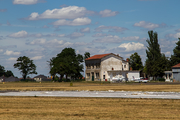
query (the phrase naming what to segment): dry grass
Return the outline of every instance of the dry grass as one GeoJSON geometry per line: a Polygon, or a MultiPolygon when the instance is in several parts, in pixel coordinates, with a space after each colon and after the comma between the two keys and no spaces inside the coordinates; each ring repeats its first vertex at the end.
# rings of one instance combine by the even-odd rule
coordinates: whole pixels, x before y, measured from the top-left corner
{"type": "Polygon", "coordinates": [[[111,120],[109,119],[118,120],[122,120],[126,119],[133,120],[154,120],[161,119],[172,120],[172,119],[176,120],[180,119],[180,113],[179,115],[180,107],[180,100],[173,100],[151,99],[124,99],[116,98],[118,99],[106,98],[70,98],[50,97],[0,97],[0,120],[7,120],[11,119],[12,120],[16,119],[21,120],[59,120],[59,119],[66,120],[77,120],[75,119],[90,120],[96,119],[105,120],[111,120]]]}
{"type": "Polygon", "coordinates": [[[90,83],[86,82],[74,82],[72,87],[69,82],[60,82],[62,83],[55,82],[57,83],[49,82],[44,83],[26,82],[8,82],[4,84],[2,83],[0,83],[0,90],[3,91],[9,90],[16,91],[59,91],[78,90],[86,90],[95,91],[93,90],[100,91],[106,91],[110,90],[119,91],[125,90],[123,91],[169,91],[180,92],[180,85],[178,82],[177,84],[171,83],[122,83],[118,84],[106,83],[98,83],[94,82],[90,83]]]}

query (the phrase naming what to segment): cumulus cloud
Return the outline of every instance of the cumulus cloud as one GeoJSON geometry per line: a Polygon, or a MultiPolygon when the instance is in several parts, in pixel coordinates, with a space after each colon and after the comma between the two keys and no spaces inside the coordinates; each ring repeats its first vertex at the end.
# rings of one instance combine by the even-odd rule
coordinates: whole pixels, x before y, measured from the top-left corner
{"type": "Polygon", "coordinates": [[[115,11],[112,11],[108,9],[106,9],[104,10],[99,12],[99,14],[103,17],[108,17],[115,16],[120,12],[115,11]]]}
{"type": "Polygon", "coordinates": [[[176,32],[180,32],[180,29],[177,29],[176,32]]]}
{"type": "Polygon", "coordinates": [[[146,49],[145,48],[144,44],[137,42],[139,43],[131,42],[129,43],[124,43],[119,46],[119,48],[125,48],[125,51],[128,52],[133,51],[137,51],[142,49],[146,49]]]}
{"type": "Polygon", "coordinates": [[[124,37],[120,38],[119,36],[113,35],[109,35],[105,36],[105,37],[94,40],[94,42],[105,43],[119,43],[123,41],[132,41],[137,40],[135,41],[139,40],[139,37],[137,36],[124,37]]]}
{"type": "Polygon", "coordinates": [[[33,60],[38,60],[42,59],[43,56],[36,56],[31,58],[33,60]]]}
{"type": "Polygon", "coordinates": [[[100,37],[107,36],[107,34],[101,33],[97,33],[91,36],[94,37],[100,37]]]}
{"type": "Polygon", "coordinates": [[[90,28],[88,27],[86,28],[82,28],[80,31],[84,33],[89,33],[90,32],[90,28]]]}
{"type": "Polygon", "coordinates": [[[63,26],[67,25],[70,26],[75,26],[86,25],[91,23],[91,19],[90,19],[86,17],[87,18],[77,18],[72,21],[63,19],[61,20],[56,21],[52,23],[52,25],[57,26],[63,26]]]}
{"type": "Polygon", "coordinates": [[[6,12],[8,10],[6,9],[0,9],[0,12],[6,12]]]}
{"type": "Polygon", "coordinates": [[[41,14],[39,14],[36,12],[31,13],[31,15],[27,18],[25,19],[29,20],[33,20],[46,19],[74,19],[83,17],[87,15],[87,14],[91,14],[95,13],[92,11],[88,11],[85,7],[71,6],[67,6],[69,7],[64,7],[60,9],[47,10],[41,14]]]}
{"type": "Polygon", "coordinates": [[[173,34],[167,34],[166,37],[175,38],[180,38],[180,32],[173,34]]]}
{"type": "Polygon", "coordinates": [[[18,59],[16,58],[12,57],[7,60],[11,61],[16,61],[18,59]]]}
{"type": "Polygon", "coordinates": [[[97,32],[102,32],[104,30],[108,30],[110,32],[122,32],[129,29],[126,29],[128,28],[114,26],[107,26],[101,25],[103,26],[100,26],[94,30],[97,32]]]}
{"type": "Polygon", "coordinates": [[[19,4],[28,5],[37,4],[39,2],[45,2],[45,0],[13,0],[13,4],[19,4]]]}
{"type": "Polygon", "coordinates": [[[35,39],[37,40],[32,40],[34,41],[30,42],[31,45],[38,44],[39,45],[40,44],[44,44],[46,41],[46,39],[35,39]]]}
{"type": "Polygon", "coordinates": [[[27,37],[28,35],[29,34],[25,31],[19,31],[19,32],[8,35],[8,37],[17,38],[27,37]]]}
{"type": "Polygon", "coordinates": [[[144,21],[140,21],[139,23],[135,23],[134,26],[139,27],[145,28],[148,29],[153,29],[166,26],[167,25],[163,23],[161,24],[156,24],[144,21]]]}
{"type": "Polygon", "coordinates": [[[74,39],[84,36],[84,34],[83,33],[75,32],[66,36],[67,37],[68,37],[72,39],[74,39]]]}
{"type": "Polygon", "coordinates": [[[20,55],[20,52],[17,52],[6,50],[7,51],[3,54],[8,55],[20,55]]]}

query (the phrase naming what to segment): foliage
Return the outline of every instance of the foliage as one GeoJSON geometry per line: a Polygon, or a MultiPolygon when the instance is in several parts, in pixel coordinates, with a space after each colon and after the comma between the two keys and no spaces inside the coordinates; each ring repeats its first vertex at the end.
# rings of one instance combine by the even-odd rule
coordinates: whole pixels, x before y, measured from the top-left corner
{"type": "Polygon", "coordinates": [[[26,76],[30,74],[37,74],[36,70],[36,66],[33,62],[33,60],[30,60],[28,57],[24,56],[23,57],[19,57],[17,60],[17,63],[14,64],[14,68],[18,68],[20,71],[23,77],[23,79],[26,79],[26,76]]]}
{"type": "Polygon", "coordinates": [[[85,52],[84,55],[84,59],[86,59],[90,57],[90,53],[89,52],[85,52]]]}
{"type": "Polygon", "coordinates": [[[130,59],[128,59],[130,64],[130,68],[131,66],[133,70],[139,70],[143,69],[143,67],[142,63],[141,58],[136,51],[135,53],[130,56],[130,59]]]}
{"type": "Polygon", "coordinates": [[[178,37],[179,41],[175,44],[177,45],[173,50],[174,55],[173,53],[173,55],[171,55],[171,65],[173,66],[179,63],[180,63],[180,37],[179,39],[178,37]]]}
{"type": "Polygon", "coordinates": [[[156,79],[159,75],[161,78],[164,74],[164,71],[168,69],[167,66],[167,65],[169,62],[167,58],[166,58],[164,54],[161,54],[160,46],[158,42],[158,34],[155,32],[154,34],[153,31],[148,31],[149,37],[151,39],[146,40],[149,46],[148,46],[146,51],[147,57],[146,61],[145,62],[145,70],[144,68],[145,73],[149,75],[154,77],[156,79]]]}
{"type": "Polygon", "coordinates": [[[6,72],[4,67],[0,65],[0,77],[4,75],[6,77],[14,76],[12,72],[13,71],[7,70],[6,72]]]}
{"type": "Polygon", "coordinates": [[[0,77],[4,75],[5,71],[5,68],[4,67],[0,65],[0,77]]]}
{"type": "Polygon", "coordinates": [[[65,74],[66,78],[66,80],[68,76],[73,77],[75,79],[83,76],[81,74],[80,72],[83,72],[83,66],[82,64],[83,60],[83,56],[79,54],[76,55],[75,50],[71,48],[66,48],[62,50],[61,53],[57,54],[57,56],[52,58],[49,63],[51,67],[50,72],[50,74],[54,76],[54,75],[58,74],[60,75],[60,79],[62,79],[65,74]]]}
{"type": "Polygon", "coordinates": [[[158,81],[166,82],[165,81],[165,79],[163,78],[159,78],[158,81]]]}

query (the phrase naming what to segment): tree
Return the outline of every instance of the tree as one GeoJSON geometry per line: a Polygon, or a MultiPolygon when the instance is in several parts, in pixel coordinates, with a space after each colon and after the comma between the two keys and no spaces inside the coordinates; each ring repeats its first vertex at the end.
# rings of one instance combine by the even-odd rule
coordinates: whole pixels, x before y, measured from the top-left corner
{"type": "Polygon", "coordinates": [[[133,55],[132,53],[129,60],[130,68],[131,66],[133,70],[139,70],[143,69],[143,67],[142,63],[141,58],[136,51],[133,55]]]}
{"type": "Polygon", "coordinates": [[[90,53],[89,52],[85,52],[84,55],[84,59],[86,59],[90,57],[90,53]]]}
{"type": "Polygon", "coordinates": [[[0,77],[4,75],[5,73],[5,68],[4,67],[0,65],[0,77]]]}
{"type": "Polygon", "coordinates": [[[7,70],[5,73],[5,77],[8,77],[13,76],[15,75],[11,72],[13,71],[7,70]]]}
{"type": "Polygon", "coordinates": [[[26,76],[30,74],[37,74],[36,70],[36,66],[33,62],[33,60],[30,60],[28,57],[24,56],[23,57],[19,57],[17,60],[17,63],[14,64],[14,68],[18,68],[20,71],[23,77],[23,79],[26,79],[26,76]]]}
{"type": "Polygon", "coordinates": [[[149,46],[147,46],[146,55],[147,53],[147,58],[145,62],[145,70],[144,68],[145,73],[149,75],[154,77],[156,79],[158,76],[161,77],[164,75],[164,71],[166,70],[167,59],[164,54],[161,54],[160,46],[158,42],[158,35],[157,33],[152,31],[148,31],[149,37],[149,38],[151,38],[146,40],[149,46]]]}
{"type": "Polygon", "coordinates": [[[50,60],[51,67],[50,74],[54,76],[54,75],[58,74],[60,75],[60,79],[62,79],[65,74],[66,78],[66,80],[68,76],[75,77],[73,78],[77,78],[81,76],[82,76],[80,72],[83,72],[83,66],[82,64],[83,60],[83,56],[79,54],[76,55],[75,50],[71,48],[66,48],[62,50],[61,53],[57,54],[57,56],[51,59],[50,60]]]}
{"type": "Polygon", "coordinates": [[[179,41],[175,44],[177,45],[173,50],[174,55],[173,53],[173,55],[171,55],[171,66],[173,66],[179,63],[180,63],[180,37],[179,39],[178,37],[179,41]]]}

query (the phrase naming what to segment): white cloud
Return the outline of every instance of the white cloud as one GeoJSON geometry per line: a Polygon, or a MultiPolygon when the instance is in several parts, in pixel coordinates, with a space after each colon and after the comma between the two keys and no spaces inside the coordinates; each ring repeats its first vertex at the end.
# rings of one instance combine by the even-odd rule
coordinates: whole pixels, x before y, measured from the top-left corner
{"type": "Polygon", "coordinates": [[[86,25],[91,23],[91,19],[90,19],[86,17],[84,18],[77,18],[72,21],[66,20],[65,19],[59,20],[55,22],[51,23],[55,26],[65,26],[63,25],[75,26],[86,25]]]}
{"type": "Polygon", "coordinates": [[[59,37],[65,37],[65,34],[58,34],[60,35],[56,35],[59,37]]]}
{"type": "Polygon", "coordinates": [[[128,28],[114,26],[107,26],[101,25],[103,26],[100,26],[94,30],[97,32],[102,32],[104,30],[109,30],[109,32],[122,32],[129,29],[126,29],[128,28]]]}
{"type": "Polygon", "coordinates": [[[180,32],[179,32],[175,34],[170,34],[166,35],[166,37],[179,38],[180,38],[180,32]]]}
{"type": "Polygon", "coordinates": [[[86,28],[84,28],[80,30],[81,32],[85,33],[90,32],[90,28],[88,27],[86,28]]]}
{"type": "Polygon", "coordinates": [[[107,36],[107,34],[99,33],[92,35],[92,37],[100,37],[107,36]]]}
{"type": "Polygon", "coordinates": [[[33,45],[36,44],[34,45],[39,44],[37,45],[41,44],[39,45],[44,44],[45,44],[46,40],[47,39],[35,39],[37,40],[33,40],[33,41],[29,43],[33,45]]]}
{"type": "Polygon", "coordinates": [[[161,24],[156,24],[144,21],[140,21],[139,23],[135,23],[134,26],[138,27],[142,27],[148,29],[154,29],[160,27],[166,26],[167,25],[163,23],[161,24]]]}
{"type": "Polygon", "coordinates": [[[11,34],[12,35],[8,35],[9,37],[18,38],[27,37],[28,33],[25,31],[19,31],[19,32],[11,34]]]}
{"type": "Polygon", "coordinates": [[[111,10],[106,9],[104,10],[99,12],[99,14],[103,17],[109,17],[117,15],[119,12],[115,11],[111,11],[111,10]]]}
{"type": "Polygon", "coordinates": [[[0,49],[0,52],[3,52],[3,49],[0,49]]]}
{"type": "Polygon", "coordinates": [[[74,39],[84,36],[84,34],[83,33],[75,32],[69,35],[66,36],[70,38],[72,39],[74,39]]]}
{"type": "Polygon", "coordinates": [[[143,49],[145,49],[145,48],[144,44],[137,42],[139,43],[131,42],[129,43],[124,43],[119,46],[119,48],[125,48],[125,50],[126,52],[135,51],[143,49]]]}
{"type": "Polygon", "coordinates": [[[124,37],[120,38],[119,36],[113,35],[109,35],[105,36],[105,37],[94,40],[94,42],[107,43],[119,43],[123,41],[134,41],[137,40],[135,41],[139,40],[139,37],[137,36],[124,37]]]}
{"type": "Polygon", "coordinates": [[[13,0],[13,4],[21,4],[28,5],[37,4],[39,2],[45,2],[45,0],[13,0]]]}
{"type": "Polygon", "coordinates": [[[11,61],[16,61],[18,59],[16,58],[10,57],[12,58],[7,59],[11,61]]]}
{"type": "Polygon", "coordinates": [[[36,13],[38,12],[31,13],[31,15],[26,19],[28,20],[32,20],[47,19],[74,19],[86,16],[88,14],[93,14],[93,12],[91,11],[86,10],[86,8],[85,7],[71,6],[67,6],[69,7],[64,7],[60,9],[46,10],[44,13],[40,14],[36,13]]]}
{"type": "Polygon", "coordinates": [[[31,58],[33,60],[38,60],[42,59],[43,56],[36,56],[31,58]]]}
{"type": "Polygon", "coordinates": [[[180,32],[180,29],[175,30],[178,32],[180,32]]]}
{"type": "Polygon", "coordinates": [[[20,55],[20,52],[17,52],[6,50],[7,51],[3,54],[8,55],[20,55]]]}

